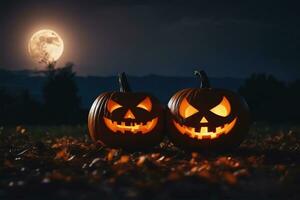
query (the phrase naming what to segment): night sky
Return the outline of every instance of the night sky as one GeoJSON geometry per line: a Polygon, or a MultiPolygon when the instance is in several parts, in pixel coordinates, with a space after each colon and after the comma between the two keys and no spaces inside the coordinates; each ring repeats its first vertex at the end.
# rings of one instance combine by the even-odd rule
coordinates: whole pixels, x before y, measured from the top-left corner
{"type": "Polygon", "coordinates": [[[113,75],[123,70],[132,75],[141,75],[154,74],[176,76],[191,76],[194,69],[204,68],[211,76],[222,77],[246,77],[255,72],[273,73],[277,78],[292,80],[300,77],[300,16],[299,11],[300,5],[293,4],[288,1],[195,1],[191,0],[165,1],[122,0],[82,1],[65,1],[61,0],[41,1],[25,0],[27,1],[1,1],[0,16],[0,22],[1,28],[0,35],[2,47],[0,51],[0,68],[16,70],[23,69],[34,69],[38,66],[30,59],[27,50],[27,43],[31,35],[36,31],[43,28],[53,29],[62,37],[65,43],[65,52],[57,65],[62,65],[69,60],[76,64],[75,71],[81,75],[98,75],[102,76],[113,75]]]}

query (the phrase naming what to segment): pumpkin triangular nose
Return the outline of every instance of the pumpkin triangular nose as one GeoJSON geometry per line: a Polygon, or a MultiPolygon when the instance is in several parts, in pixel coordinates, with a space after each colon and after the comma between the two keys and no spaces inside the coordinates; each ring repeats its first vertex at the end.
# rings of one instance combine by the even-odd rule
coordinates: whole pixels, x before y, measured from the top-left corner
{"type": "Polygon", "coordinates": [[[209,121],[204,117],[203,117],[200,122],[201,123],[207,123],[209,121]]]}
{"type": "Polygon", "coordinates": [[[131,110],[129,109],[126,113],[124,117],[126,119],[135,119],[135,117],[131,110]]]}

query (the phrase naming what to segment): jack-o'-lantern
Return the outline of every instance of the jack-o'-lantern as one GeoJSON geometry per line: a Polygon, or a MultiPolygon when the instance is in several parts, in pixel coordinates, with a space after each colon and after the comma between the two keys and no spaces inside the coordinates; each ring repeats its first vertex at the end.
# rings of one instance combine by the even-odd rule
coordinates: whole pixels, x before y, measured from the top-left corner
{"type": "Polygon", "coordinates": [[[162,132],[164,125],[164,115],[163,108],[157,99],[150,94],[142,92],[131,92],[125,73],[119,75],[120,92],[107,92],[99,95],[97,99],[94,102],[89,112],[88,123],[89,132],[92,139],[108,146],[117,148],[119,147],[129,149],[147,149],[159,143],[163,137],[162,132]]]}
{"type": "Polygon", "coordinates": [[[196,71],[195,73],[201,79],[201,88],[194,88],[184,89],[174,94],[169,101],[168,106],[168,130],[170,138],[176,145],[193,150],[203,150],[232,148],[238,145],[248,131],[249,125],[249,112],[248,107],[244,99],[237,94],[231,91],[223,89],[215,89],[210,87],[208,77],[204,71],[196,71]]]}

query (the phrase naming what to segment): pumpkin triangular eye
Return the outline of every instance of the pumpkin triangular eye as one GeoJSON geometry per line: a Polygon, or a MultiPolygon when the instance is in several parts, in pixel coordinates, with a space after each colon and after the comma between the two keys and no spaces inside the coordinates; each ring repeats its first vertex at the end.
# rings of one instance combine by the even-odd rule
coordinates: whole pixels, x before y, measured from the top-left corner
{"type": "Polygon", "coordinates": [[[149,113],[152,109],[152,103],[149,97],[147,97],[136,106],[138,107],[148,111],[149,113]]]}
{"type": "Polygon", "coordinates": [[[231,107],[229,102],[226,97],[223,97],[222,101],[216,106],[214,108],[210,109],[210,111],[217,115],[224,117],[228,116],[229,115],[231,111],[231,107]]]}
{"type": "Polygon", "coordinates": [[[114,101],[110,99],[108,102],[107,107],[108,111],[111,113],[115,110],[123,106],[121,106],[121,105],[114,101]]]}
{"type": "Polygon", "coordinates": [[[184,119],[189,117],[193,115],[198,112],[199,112],[198,110],[191,105],[189,103],[186,99],[187,98],[184,98],[180,105],[179,112],[179,113],[184,119]]]}

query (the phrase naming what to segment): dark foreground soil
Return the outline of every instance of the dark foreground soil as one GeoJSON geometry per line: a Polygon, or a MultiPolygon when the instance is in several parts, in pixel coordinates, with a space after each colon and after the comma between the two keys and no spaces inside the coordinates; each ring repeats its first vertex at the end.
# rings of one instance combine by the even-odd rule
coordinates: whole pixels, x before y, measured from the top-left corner
{"type": "Polygon", "coordinates": [[[20,126],[12,128],[0,127],[0,199],[116,199],[244,199],[300,199],[300,127],[272,127],[264,125],[254,125],[251,130],[249,136],[238,149],[230,152],[217,153],[185,152],[175,147],[167,140],[150,152],[128,152],[118,149],[109,149],[92,143],[87,136],[85,128],[79,127],[26,127],[20,126]]]}

